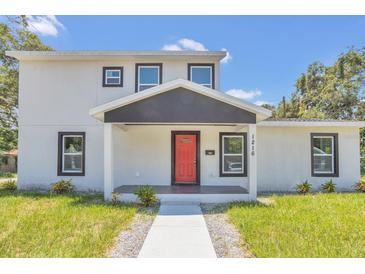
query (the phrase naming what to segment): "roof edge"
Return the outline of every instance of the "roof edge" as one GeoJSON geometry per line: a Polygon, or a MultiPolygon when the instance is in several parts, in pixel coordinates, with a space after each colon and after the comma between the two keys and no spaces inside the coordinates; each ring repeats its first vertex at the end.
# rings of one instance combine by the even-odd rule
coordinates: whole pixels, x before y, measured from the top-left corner
{"type": "Polygon", "coordinates": [[[257,124],[257,126],[268,127],[353,127],[360,128],[365,127],[365,121],[345,121],[341,120],[333,121],[325,121],[327,120],[319,121],[271,121],[263,120],[257,124]]]}
{"type": "Polygon", "coordinates": [[[226,51],[168,51],[164,50],[142,51],[104,51],[100,50],[90,51],[80,51],[74,50],[72,51],[7,51],[4,53],[8,56],[15,58],[19,60],[44,60],[67,59],[100,59],[114,58],[118,57],[121,58],[130,58],[147,57],[151,58],[156,57],[177,57],[175,58],[184,57],[215,57],[219,60],[223,59],[227,55],[226,51]]]}

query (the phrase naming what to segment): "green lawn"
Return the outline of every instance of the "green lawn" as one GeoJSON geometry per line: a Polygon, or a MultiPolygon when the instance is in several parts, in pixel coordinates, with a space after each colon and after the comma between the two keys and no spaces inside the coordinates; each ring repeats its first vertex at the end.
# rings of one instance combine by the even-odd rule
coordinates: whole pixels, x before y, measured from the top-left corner
{"type": "Polygon", "coordinates": [[[97,195],[65,196],[57,196],[45,194],[0,191],[0,257],[104,257],[107,250],[113,243],[114,239],[123,228],[131,221],[137,210],[135,207],[123,205],[113,206],[102,203],[102,197],[97,195]]]}
{"type": "Polygon", "coordinates": [[[240,203],[234,204],[229,208],[227,213],[230,220],[239,230],[250,251],[258,257],[365,257],[365,194],[357,193],[350,194],[319,194],[303,196],[295,195],[273,196],[274,205],[270,206],[255,204],[240,203]]]}

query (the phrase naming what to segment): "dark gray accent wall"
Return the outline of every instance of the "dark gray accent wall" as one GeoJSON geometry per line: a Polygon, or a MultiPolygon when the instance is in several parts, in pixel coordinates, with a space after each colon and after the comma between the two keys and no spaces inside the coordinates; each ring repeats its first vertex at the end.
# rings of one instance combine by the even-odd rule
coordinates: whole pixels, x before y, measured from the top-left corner
{"type": "Polygon", "coordinates": [[[130,104],[110,111],[105,113],[104,117],[104,121],[108,123],[112,122],[131,123],[249,123],[253,124],[256,123],[256,114],[231,105],[197,93],[193,91],[183,88],[178,88],[130,104]]]}

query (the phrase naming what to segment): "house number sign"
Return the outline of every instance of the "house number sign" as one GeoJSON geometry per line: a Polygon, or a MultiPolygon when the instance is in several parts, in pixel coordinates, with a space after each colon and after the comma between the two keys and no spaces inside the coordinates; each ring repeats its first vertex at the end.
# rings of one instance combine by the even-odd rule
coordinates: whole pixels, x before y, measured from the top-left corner
{"type": "Polygon", "coordinates": [[[251,141],[251,155],[254,156],[255,154],[255,134],[252,134],[251,141]]]}

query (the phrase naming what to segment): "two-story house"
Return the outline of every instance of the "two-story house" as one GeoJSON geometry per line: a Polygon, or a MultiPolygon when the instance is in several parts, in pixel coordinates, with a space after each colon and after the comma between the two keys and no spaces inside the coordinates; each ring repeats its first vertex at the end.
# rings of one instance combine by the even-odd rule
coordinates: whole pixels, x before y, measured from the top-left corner
{"type": "Polygon", "coordinates": [[[106,199],[110,199],[113,191],[121,194],[120,199],[131,202],[136,198],[133,193],[139,185],[153,185],[161,200],[195,200],[205,202],[219,202],[237,200],[256,200],[257,191],[293,191],[296,184],[307,179],[318,189],[327,179],[333,179],[339,190],[350,190],[360,176],[360,161],[359,128],[365,126],[365,122],[316,120],[269,119],[271,111],[228,95],[219,90],[220,78],[220,60],[225,57],[226,52],[148,51],[52,51],[43,52],[11,51],[6,54],[18,59],[20,65],[19,100],[19,121],[18,186],[22,188],[40,187],[48,189],[51,183],[61,179],[72,179],[78,190],[103,191],[106,199]]]}

